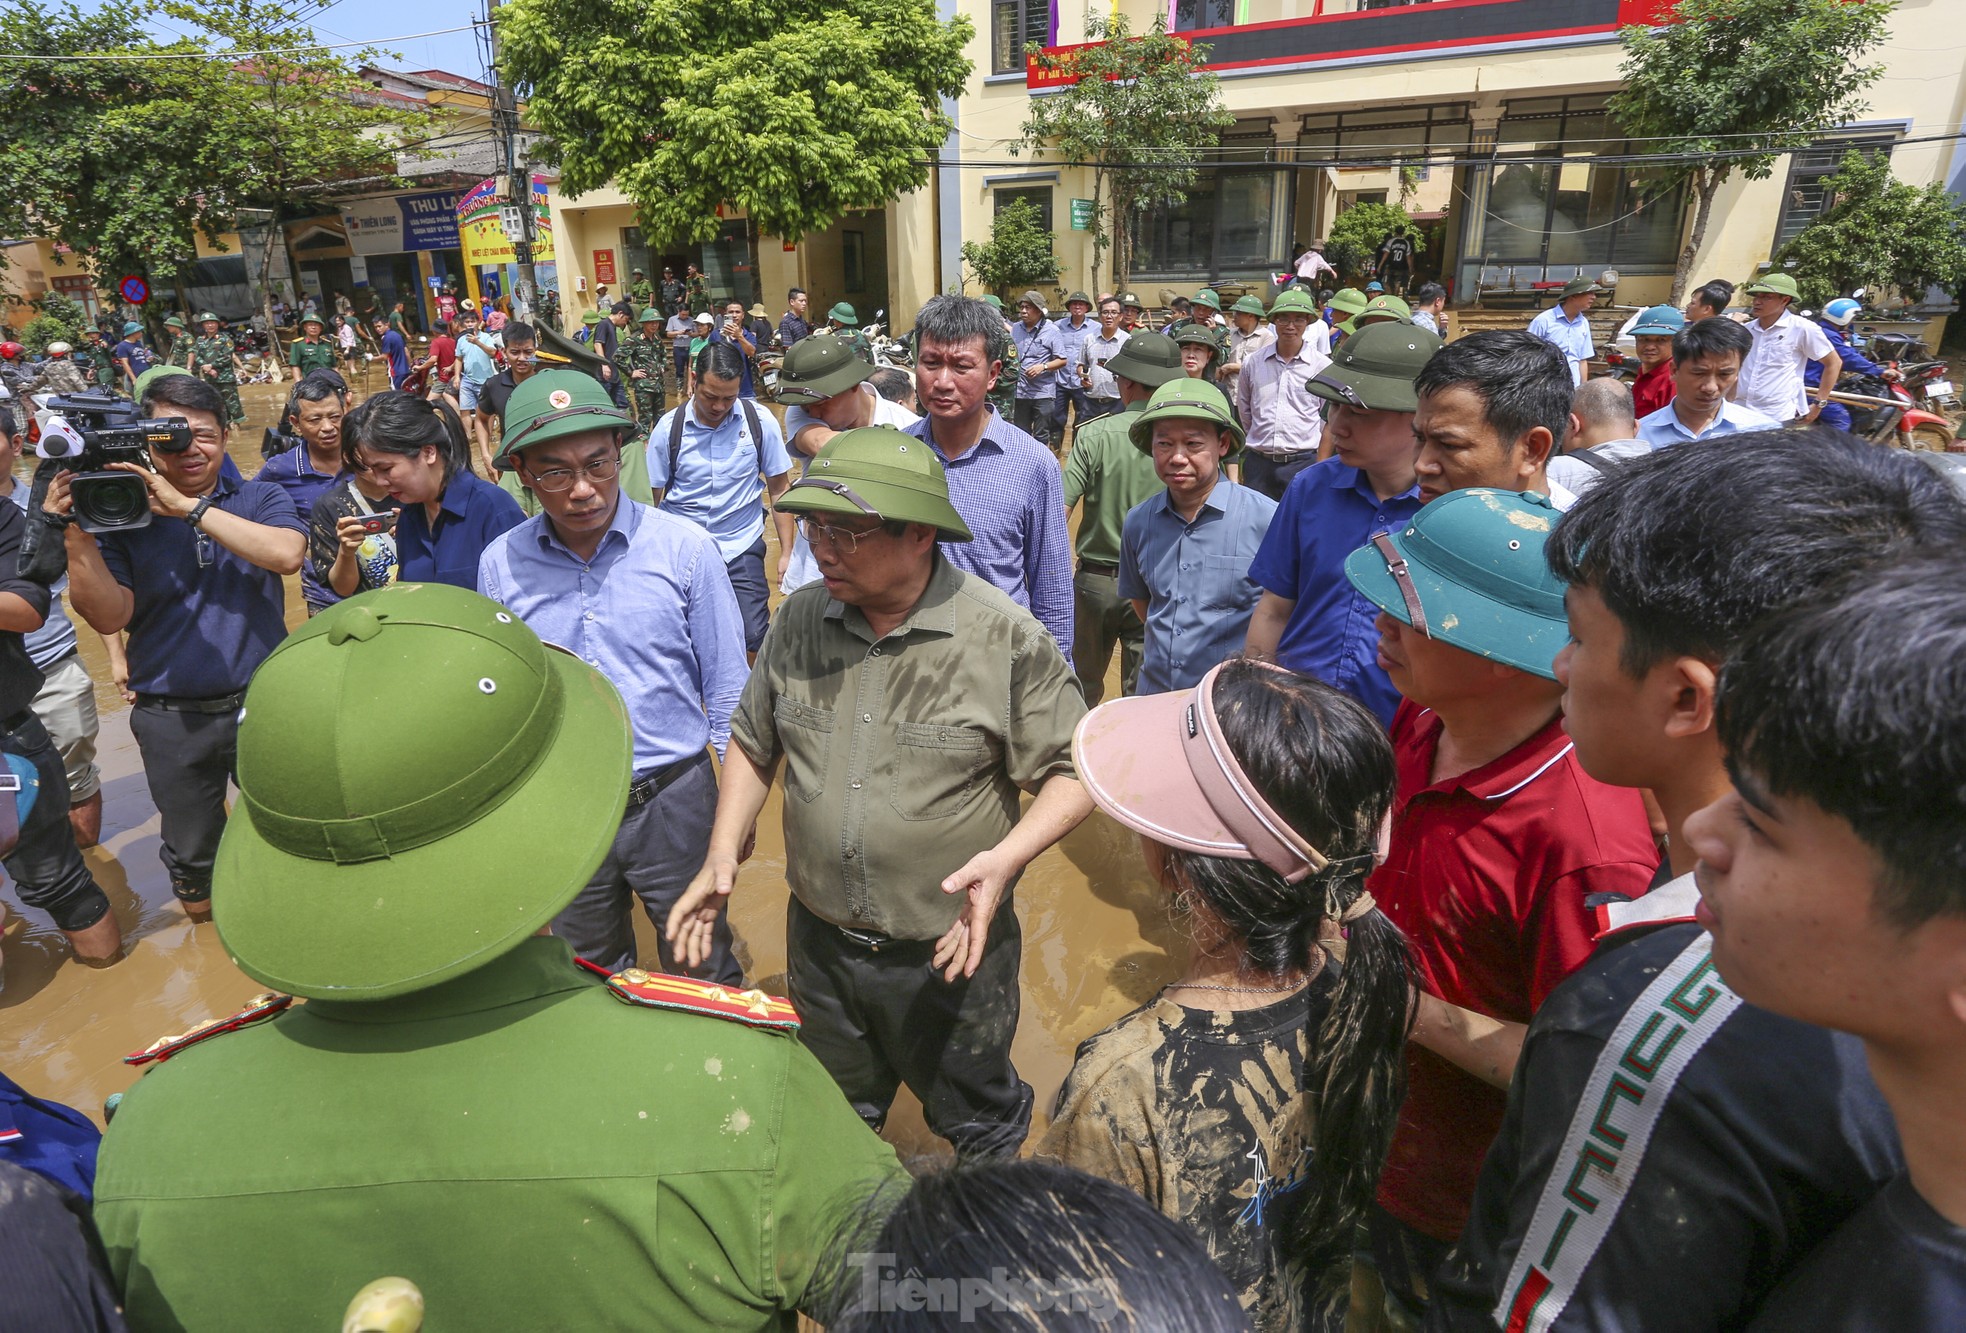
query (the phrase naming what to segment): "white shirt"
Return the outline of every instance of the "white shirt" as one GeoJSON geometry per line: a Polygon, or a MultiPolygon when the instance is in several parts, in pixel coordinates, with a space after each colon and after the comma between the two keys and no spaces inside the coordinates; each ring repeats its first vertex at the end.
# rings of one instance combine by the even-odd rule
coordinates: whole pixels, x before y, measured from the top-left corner
{"type": "MultiPolygon", "coordinates": [[[[820,572],[803,532],[799,532],[779,590],[785,595],[821,577],[820,572]]],[[[863,381],[859,389],[875,399],[871,424],[892,426],[904,430],[916,423],[920,418],[900,405],[878,395],[871,385],[863,381]]],[[[788,446],[805,427],[823,423],[803,406],[793,405],[786,409],[784,433],[788,446]]],[[[802,478],[811,459],[793,448],[792,452],[802,478]]]]}
{"type": "MultiPolygon", "coordinates": [[[[1579,497],[1605,479],[1605,474],[1569,453],[1548,460],[1546,475],[1553,489],[1560,485],[1579,497]]],[[[1656,445],[1641,439],[1625,439],[1606,442],[1589,448],[1591,455],[1608,463],[1615,469],[1621,464],[1654,451],[1656,445]]],[[[1558,508],[1568,509],[1567,504],[1558,508]]]]}
{"type": "Polygon", "coordinates": [[[1256,452],[1274,455],[1292,455],[1317,449],[1321,437],[1323,401],[1309,393],[1306,382],[1331,362],[1328,354],[1317,351],[1307,339],[1298,354],[1285,361],[1276,342],[1270,342],[1249,357],[1236,379],[1236,406],[1247,433],[1247,443],[1256,452]]]}
{"type": "Polygon", "coordinates": [[[1741,367],[1733,396],[1737,403],[1783,423],[1806,415],[1810,406],[1803,373],[1809,361],[1825,359],[1834,349],[1818,324],[1786,309],[1773,325],[1764,329],[1758,321],[1750,320],[1746,325],[1754,343],[1741,367]]]}
{"type": "Polygon", "coordinates": [[[1305,346],[1316,352],[1328,361],[1331,357],[1333,328],[1321,317],[1312,320],[1307,329],[1305,336],[1305,346]]]}
{"type": "Polygon", "coordinates": [[[1574,386],[1582,383],[1582,368],[1595,354],[1590,321],[1587,313],[1581,313],[1573,318],[1566,317],[1560,303],[1541,312],[1529,324],[1527,331],[1561,350],[1569,361],[1574,386]]]}
{"type": "Polygon", "coordinates": [[[1117,354],[1129,339],[1129,334],[1124,328],[1116,328],[1114,336],[1108,340],[1097,328],[1085,338],[1080,350],[1080,364],[1083,382],[1088,397],[1096,399],[1116,399],[1119,395],[1115,376],[1100,363],[1117,354]]]}
{"type": "Polygon", "coordinates": [[[1297,276],[1308,281],[1315,278],[1320,272],[1330,273],[1335,277],[1337,272],[1319,251],[1310,250],[1298,259],[1296,270],[1297,276]]]}

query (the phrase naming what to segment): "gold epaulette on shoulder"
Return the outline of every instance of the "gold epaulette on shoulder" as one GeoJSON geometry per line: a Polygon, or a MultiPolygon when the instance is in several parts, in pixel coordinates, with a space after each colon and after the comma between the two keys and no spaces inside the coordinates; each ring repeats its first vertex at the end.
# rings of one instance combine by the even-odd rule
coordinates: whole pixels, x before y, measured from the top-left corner
{"type": "Polygon", "coordinates": [[[797,1032],[801,1020],[788,1000],[754,989],[740,991],[714,983],[633,968],[606,975],[606,986],[619,1000],[632,1005],[682,1011],[735,1021],[751,1026],[786,1033],[797,1032]]]}
{"type": "Polygon", "coordinates": [[[214,1036],[253,1025],[279,1014],[292,1004],[292,996],[269,992],[255,997],[245,1008],[226,1018],[208,1020],[179,1035],[161,1038],[140,1051],[124,1057],[124,1063],[135,1066],[164,1061],[185,1049],[214,1036]]]}

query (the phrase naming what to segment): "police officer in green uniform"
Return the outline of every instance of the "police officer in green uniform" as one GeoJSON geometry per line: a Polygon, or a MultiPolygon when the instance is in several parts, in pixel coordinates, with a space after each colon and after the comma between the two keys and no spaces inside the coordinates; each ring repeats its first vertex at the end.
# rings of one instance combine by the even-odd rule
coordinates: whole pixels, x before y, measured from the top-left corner
{"type": "Polygon", "coordinates": [[[87,345],[84,350],[86,358],[92,368],[94,385],[99,388],[111,389],[116,385],[117,371],[106,340],[100,329],[90,329],[87,333],[87,345]]]}
{"type": "Polygon", "coordinates": [[[687,265],[685,285],[687,309],[693,313],[702,313],[709,309],[710,299],[707,278],[694,263],[687,265]]]}
{"type": "Polygon", "coordinates": [[[645,308],[653,304],[653,289],[645,269],[639,267],[632,270],[632,279],[628,294],[631,301],[639,308],[645,308]]]}
{"type": "Polygon", "coordinates": [[[302,337],[295,340],[290,346],[289,361],[296,383],[313,369],[335,369],[336,351],[333,343],[324,337],[324,321],[318,313],[310,309],[304,313],[301,322],[302,337]]]}
{"type": "Polygon", "coordinates": [[[622,384],[628,388],[631,408],[638,424],[645,429],[651,428],[664,411],[663,365],[667,358],[661,336],[663,318],[654,307],[645,307],[639,312],[638,329],[624,333],[618,348],[616,362],[622,384]]]}
{"type": "Polygon", "coordinates": [[[893,1151],[864,1128],[797,1034],[798,1018],[777,998],[631,970],[606,978],[580,969],[564,941],[538,934],[598,868],[620,825],[630,783],[630,731],[620,697],[602,674],[572,654],[548,648],[518,617],[469,590],[400,583],[341,602],[296,630],[254,675],[239,730],[240,802],[219,853],[214,900],[223,947],[254,980],[309,1002],[267,998],[228,1020],[132,1057],[153,1067],[126,1095],[100,1151],[94,1213],[132,1328],[291,1329],[332,1326],[356,1290],[383,1274],[408,1278],[424,1293],[431,1329],[778,1329],[811,1300],[829,1232],[878,1186],[903,1177],[893,1151]]]}
{"type": "Polygon", "coordinates": [[[171,343],[162,359],[162,364],[188,369],[192,366],[195,339],[188,333],[183,319],[178,314],[173,314],[164,320],[165,327],[171,331],[171,343]]]}
{"type": "Polygon", "coordinates": [[[238,390],[238,355],[232,338],[222,330],[222,322],[215,313],[206,310],[197,317],[202,333],[193,341],[190,368],[217,387],[227,405],[232,425],[244,422],[245,414],[238,390]]]}
{"type": "Polygon", "coordinates": [[[850,343],[856,356],[862,360],[871,363],[873,359],[870,343],[862,329],[856,310],[849,302],[840,301],[828,311],[828,327],[822,330],[850,343]]]}

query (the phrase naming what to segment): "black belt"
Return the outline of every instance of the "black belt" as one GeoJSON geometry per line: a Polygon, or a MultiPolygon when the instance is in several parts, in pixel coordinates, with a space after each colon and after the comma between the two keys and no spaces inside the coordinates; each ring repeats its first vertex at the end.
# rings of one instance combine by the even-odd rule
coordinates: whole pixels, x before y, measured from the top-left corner
{"type": "Polygon", "coordinates": [[[1082,572],[1109,577],[1116,577],[1119,571],[1117,564],[1112,564],[1082,559],[1079,563],[1082,572]]]}
{"type": "Polygon", "coordinates": [[[633,782],[628,793],[627,803],[630,809],[645,804],[659,794],[678,778],[697,765],[708,762],[707,752],[694,755],[657,770],[633,782]]]}
{"type": "Polygon", "coordinates": [[[815,916],[816,919],[852,944],[873,954],[910,950],[932,953],[936,941],[894,937],[880,932],[840,926],[815,916]]]}
{"type": "Polygon", "coordinates": [[[221,696],[206,698],[195,698],[150,694],[138,694],[137,705],[151,707],[171,711],[204,714],[221,714],[238,711],[243,702],[244,692],[240,691],[221,696]]]}

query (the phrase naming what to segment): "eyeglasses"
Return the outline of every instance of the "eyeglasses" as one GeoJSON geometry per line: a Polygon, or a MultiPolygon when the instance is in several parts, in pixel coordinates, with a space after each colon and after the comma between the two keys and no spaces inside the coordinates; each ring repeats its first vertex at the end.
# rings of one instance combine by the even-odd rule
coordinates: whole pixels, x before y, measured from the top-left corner
{"type": "Polygon", "coordinates": [[[813,516],[802,516],[798,521],[799,530],[806,538],[809,544],[816,545],[823,541],[837,550],[850,556],[856,553],[859,541],[863,538],[873,536],[881,531],[881,526],[863,530],[853,530],[826,523],[813,516]]]}
{"type": "Polygon", "coordinates": [[[604,483],[617,477],[620,466],[619,455],[595,460],[577,469],[553,469],[539,474],[526,470],[528,484],[537,490],[549,493],[560,493],[568,491],[573,487],[577,476],[585,476],[591,483],[604,483]]]}

